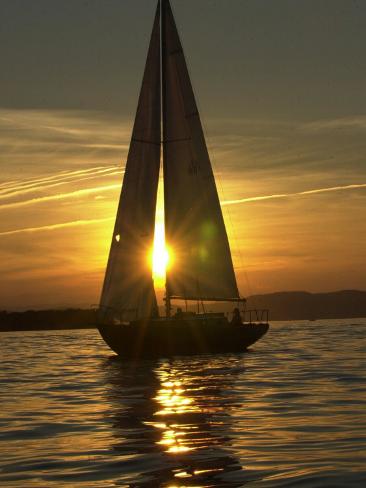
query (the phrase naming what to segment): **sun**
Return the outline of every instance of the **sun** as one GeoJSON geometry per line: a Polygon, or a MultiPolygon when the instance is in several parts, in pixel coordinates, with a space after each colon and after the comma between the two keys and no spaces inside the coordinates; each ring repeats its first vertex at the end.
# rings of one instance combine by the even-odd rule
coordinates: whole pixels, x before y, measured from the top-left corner
{"type": "Polygon", "coordinates": [[[164,222],[155,222],[155,228],[154,241],[152,255],[152,267],[153,279],[156,286],[160,287],[164,287],[165,283],[166,275],[166,271],[169,267],[170,257],[169,252],[165,244],[165,237],[164,222]]]}
{"type": "Polygon", "coordinates": [[[171,248],[168,243],[165,242],[165,229],[164,188],[163,175],[161,174],[160,176],[157,193],[157,200],[155,216],[155,221],[154,242],[149,254],[149,266],[151,267],[155,290],[156,289],[164,290],[166,283],[166,273],[168,269],[171,269],[174,259],[174,255],[171,248]]]}

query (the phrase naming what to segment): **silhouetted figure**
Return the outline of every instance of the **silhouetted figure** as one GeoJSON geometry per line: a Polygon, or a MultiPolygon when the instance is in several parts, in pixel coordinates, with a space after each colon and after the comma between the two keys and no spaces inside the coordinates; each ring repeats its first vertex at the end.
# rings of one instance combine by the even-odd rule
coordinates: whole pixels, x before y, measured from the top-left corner
{"type": "Polygon", "coordinates": [[[178,319],[181,319],[183,317],[183,313],[182,308],[178,307],[176,313],[174,317],[178,319]]]}
{"type": "Polygon", "coordinates": [[[239,309],[238,308],[234,308],[233,312],[233,316],[231,322],[232,325],[242,325],[242,321],[239,309]]]}

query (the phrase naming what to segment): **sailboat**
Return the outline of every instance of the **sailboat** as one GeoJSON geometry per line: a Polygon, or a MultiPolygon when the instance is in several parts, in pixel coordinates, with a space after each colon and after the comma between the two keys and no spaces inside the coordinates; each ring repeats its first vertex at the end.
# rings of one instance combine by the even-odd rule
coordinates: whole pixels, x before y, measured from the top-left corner
{"type": "Polygon", "coordinates": [[[184,55],[169,0],[159,0],[155,17],[129,150],[98,313],[98,328],[105,342],[118,354],[125,357],[165,357],[175,355],[242,351],[262,337],[268,330],[268,313],[255,311],[258,320],[245,322],[237,307],[231,320],[223,313],[206,313],[204,304],[208,302],[222,302],[245,303],[238,290],[229,244],[207,147],[184,55]],[[166,271],[165,298],[165,317],[159,314],[151,267],[146,262],[154,237],[156,207],[162,147],[163,158],[165,239],[174,253],[174,264],[166,271]],[[197,313],[179,308],[175,314],[172,303],[177,300],[183,303],[198,302],[197,313]]]}

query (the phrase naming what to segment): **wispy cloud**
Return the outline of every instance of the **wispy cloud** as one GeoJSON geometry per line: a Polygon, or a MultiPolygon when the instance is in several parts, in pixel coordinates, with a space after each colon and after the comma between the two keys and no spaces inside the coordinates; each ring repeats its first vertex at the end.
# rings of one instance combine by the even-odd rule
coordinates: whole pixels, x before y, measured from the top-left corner
{"type": "MultiPolygon", "coordinates": [[[[224,206],[278,199],[292,198],[293,197],[314,195],[322,193],[351,190],[366,188],[366,183],[356,184],[308,190],[294,193],[287,193],[267,195],[231,200],[221,201],[221,205],[224,206]]],[[[0,232],[0,236],[7,236],[21,233],[45,231],[49,231],[56,230],[67,227],[74,227],[99,223],[113,220],[114,217],[99,219],[85,219],[42,226],[34,227],[30,227],[0,232]]],[[[12,208],[30,204],[66,198],[73,198],[90,194],[113,190],[120,188],[120,185],[110,185],[90,188],[62,194],[42,197],[24,202],[18,202],[11,204],[0,206],[0,209],[12,205],[12,208]]]]}
{"type": "Polygon", "coordinates": [[[82,220],[78,220],[67,222],[42,226],[34,227],[30,227],[13,230],[8,231],[0,232],[0,236],[10,236],[18,234],[27,233],[32,233],[36,232],[49,231],[57,230],[70,227],[76,227],[88,225],[93,225],[99,223],[107,222],[113,220],[113,217],[109,218],[97,219],[82,220]]]}
{"type": "MultiPolygon", "coordinates": [[[[11,209],[42,203],[72,198],[76,198],[86,196],[91,194],[107,192],[121,188],[121,184],[112,184],[110,185],[99,186],[68,192],[43,196],[21,201],[2,204],[0,204],[0,210],[11,209]]],[[[354,184],[314,189],[292,193],[285,193],[257,196],[237,199],[220,201],[222,206],[223,206],[262,201],[276,199],[280,199],[301,196],[305,196],[331,192],[361,189],[366,187],[366,183],[362,183],[360,184],[354,184]]]]}
{"type": "Polygon", "coordinates": [[[314,132],[320,131],[349,130],[366,130],[366,115],[359,115],[355,116],[351,116],[338,118],[328,119],[324,119],[318,120],[304,124],[300,127],[302,130],[314,132]]]}
{"type": "MultiPolygon", "coordinates": [[[[234,258],[240,263],[239,254],[245,255],[245,267],[259,286],[272,290],[289,286],[314,287],[318,280],[309,271],[308,261],[321,262],[325,272],[339,276],[336,286],[364,286],[364,224],[362,218],[365,202],[362,198],[337,198],[342,191],[349,195],[364,195],[366,140],[364,136],[366,116],[355,116],[330,120],[316,120],[312,122],[269,120],[208,120],[206,131],[217,182],[219,187],[222,205],[232,209],[236,236],[232,242],[234,258]],[[332,196],[331,205],[315,205],[322,194],[332,196]],[[242,204],[251,204],[249,213],[240,211],[242,204]],[[357,233],[358,240],[350,242],[349,233],[357,233]],[[265,209],[260,203],[268,200],[269,207],[265,209]],[[284,205],[269,205],[277,201],[284,205]]],[[[100,286],[102,271],[108,251],[110,227],[113,223],[131,131],[132,122],[113,115],[87,111],[7,110],[0,108],[0,181],[0,269],[3,279],[2,298],[7,303],[39,303],[41,291],[50,303],[54,296],[61,297],[76,284],[80,292],[73,291],[71,301],[78,303],[81,296],[91,296],[83,280],[88,272],[95,277],[96,288],[100,286]],[[24,290],[24,298],[18,298],[18,290],[24,290]]]]}
{"type": "Polygon", "coordinates": [[[350,190],[366,188],[366,182],[361,184],[355,184],[316,189],[293,193],[287,193],[267,195],[231,200],[222,201],[220,205],[233,205],[237,204],[255,202],[267,200],[288,198],[293,197],[311,195],[330,192],[350,190]]]}
{"type": "Polygon", "coordinates": [[[67,184],[74,183],[72,184],[78,183],[92,179],[104,177],[108,177],[123,173],[123,171],[115,166],[107,168],[99,169],[92,169],[81,171],[77,171],[66,173],[60,173],[54,176],[36,179],[26,182],[27,183],[16,181],[4,188],[4,185],[0,190],[0,199],[7,199],[22,196],[28,193],[34,193],[46,190],[67,184]]]}
{"type": "Polygon", "coordinates": [[[101,112],[62,110],[17,110],[0,108],[0,145],[2,149],[0,156],[0,165],[4,168],[0,176],[5,185],[9,185],[9,180],[15,181],[20,173],[25,178],[33,177],[35,172],[40,173],[54,169],[62,169],[71,171],[75,169],[80,170],[84,167],[96,167],[104,164],[104,168],[115,164],[125,159],[128,149],[132,123],[111,114],[105,114],[101,112]]]}
{"type": "Polygon", "coordinates": [[[56,201],[71,198],[76,198],[86,196],[92,194],[118,189],[122,186],[119,184],[112,184],[110,185],[100,186],[73,191],[69,192],[61,193],[53,195],[49,195],[43,196],[21,201],[1,204],[0,206],[0,210],[11,209],[18,208],[35,204],[43,203],[52,201],[56,201]]]}
{"type": "Polygon", "coordinates": [[[68,171],[63,171],[43,176],[41,176],[25,179],[18,179],[6,182],[0,185],[0,193],[4,193],[15,189],[26,188],[30,186],[34,186],[45,183],[56,181],[61,181],[65,179],[75,178],[86,175],[93,174],[97,174],[101,173],[108,172],[117,168],[117,166],[106,167],[104,166],[98,166],[85,169],[68,171]]]}

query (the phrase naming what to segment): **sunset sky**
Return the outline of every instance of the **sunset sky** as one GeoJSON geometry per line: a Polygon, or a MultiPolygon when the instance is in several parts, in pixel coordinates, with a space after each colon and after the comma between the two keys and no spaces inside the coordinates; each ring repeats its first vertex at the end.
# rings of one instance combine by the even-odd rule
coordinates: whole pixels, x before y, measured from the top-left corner
{"type": "MultiPolygon", "coordinates": [[[[243,295],[288,290],[329,291],[344,289],[366,289],[366,28],[366,2],[360,0],[171,0],[181,36],[206,135],[231,246],[240,291],[243,295]]],[[[155,0],[0,0],[0,170],[0,310],[91,305],[98,304],[148,44],[156,5],[155,0]]]]}

